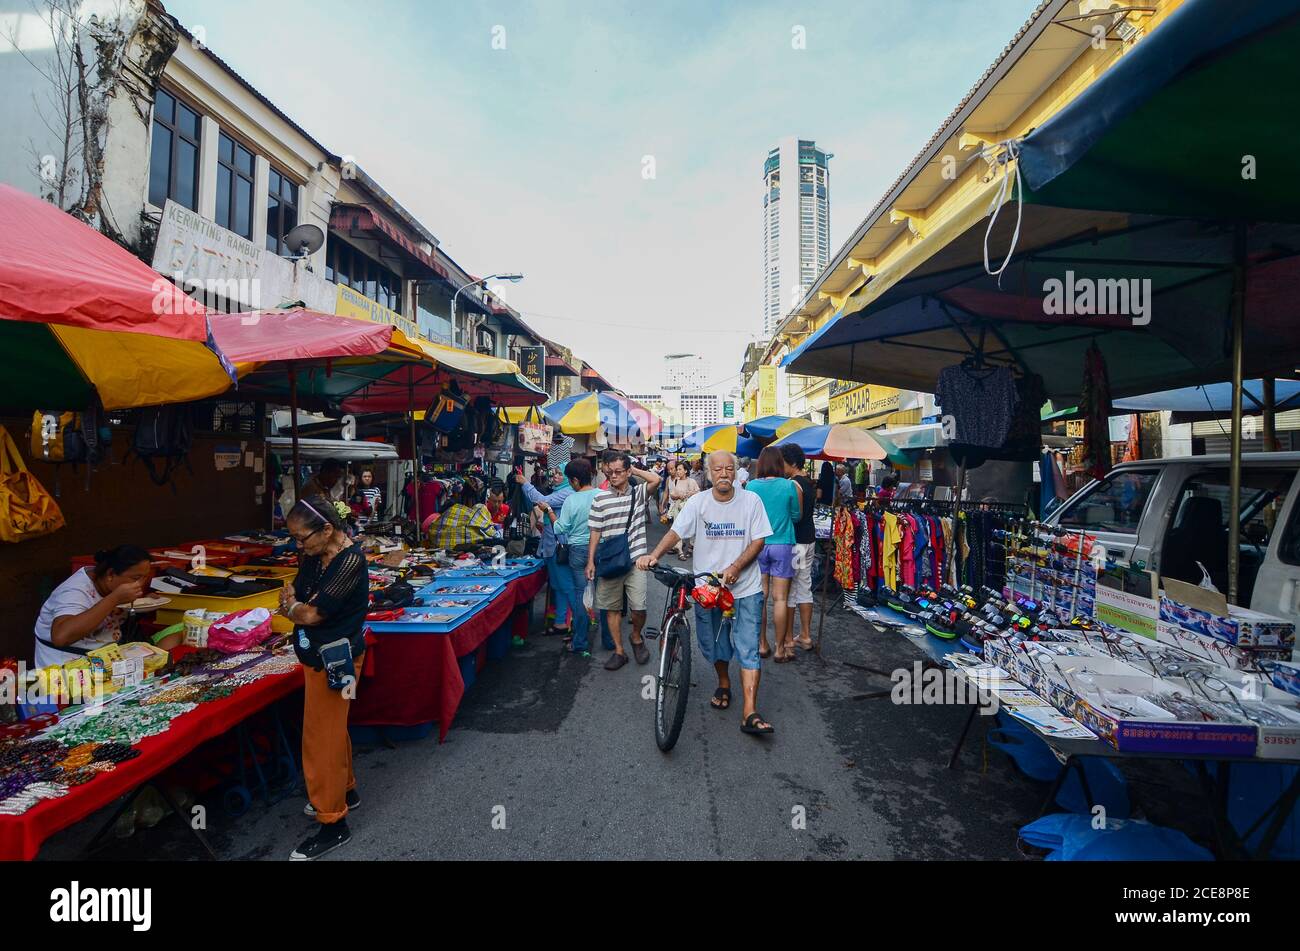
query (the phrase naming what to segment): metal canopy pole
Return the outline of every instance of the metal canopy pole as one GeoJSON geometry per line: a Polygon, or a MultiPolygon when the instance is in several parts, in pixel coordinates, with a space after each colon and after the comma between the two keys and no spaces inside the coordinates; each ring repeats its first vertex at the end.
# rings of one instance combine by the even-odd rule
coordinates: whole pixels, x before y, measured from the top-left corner
{"type": "Polygon", "coordinates": [[[415,535],[417,543],[420,539],[422,521],[420,509],[420,472],[415,413],[415,392],[414,367],[409,368],[409,393],[408,404],[410,420],[410,432],[413,468],[413,477],[412,488],[415,535]]]}
{"type": "Polygon", "coordinates": [[[291,363],[286,364],[288,373],[291,417],[292,457],[293,473],[292,478],[295,504],[300,500],[301,487],[300,482],[300,455],[298,421],[298,392],[295,366],[291,363]]]}
{"type": "Polygon", "coordinates": [[[1262,382],[1262,418],[1263,451],[1268,452],[1274,451],[1276,438],[1275,431],[1276,397],[1275,379],[1270,373],[1262,382]]]}
{"type": "Polygon", "coordinates": [[[1244,369],[1244,319],[1246,284],[1246,224],[1238,221],[1234,230],[1234,253],[1233,286],[1231,303],[1233,384],[1230,474],[1228,574],[1227,600],[1232,605],[1238,604],[1239,590],[1240,528],[1242,448],[1242,393],[1244,369]]]}

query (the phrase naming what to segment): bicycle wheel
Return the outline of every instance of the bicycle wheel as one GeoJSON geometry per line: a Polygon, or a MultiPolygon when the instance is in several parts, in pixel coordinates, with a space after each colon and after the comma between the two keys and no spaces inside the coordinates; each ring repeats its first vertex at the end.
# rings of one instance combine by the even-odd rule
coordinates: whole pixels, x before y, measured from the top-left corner
{"type": "Polygon", "coordinates": [[[683,724],[690,684],[691,651],[689,621],[679,615],[670,620],[661,636],[659,667],[655,700],[655,731],[656,743],[661,751],[668,752],[675,746],[683,724]]]}

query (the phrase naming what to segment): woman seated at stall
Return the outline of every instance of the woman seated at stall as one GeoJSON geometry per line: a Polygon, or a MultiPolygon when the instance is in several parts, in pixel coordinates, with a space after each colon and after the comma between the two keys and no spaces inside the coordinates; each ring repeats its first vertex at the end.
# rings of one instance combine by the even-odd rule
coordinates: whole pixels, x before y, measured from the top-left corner
{"type": "Polygon", "coordinates": [[[135,545],[122,545],[113,549],[96,553],[94,566],[78,570],[55,589],[42,607],[35,626],[35,663],[37,668],[68,663],[119,639],[124,616],[120,609],[141,597],[151,570],[150,554],[135,545]]]}
{"type": "Polygon", "coordinates": [[[424,527],[428,538],[428,547],[435,549],[452,549],[460,546],[482,543],[497,538],[496,527],[487,507],[480,502],[477,490],[467,481],[455,502],[430,525],[427,521],[424,527]]]}

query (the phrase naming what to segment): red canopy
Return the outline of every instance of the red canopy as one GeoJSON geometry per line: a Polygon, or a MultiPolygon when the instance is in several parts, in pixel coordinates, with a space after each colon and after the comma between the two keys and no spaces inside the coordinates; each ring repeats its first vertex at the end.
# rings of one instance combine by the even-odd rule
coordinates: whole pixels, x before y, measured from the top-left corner
{"type": "Polygon", "coordinates": [[[182,294],[172,283],[115,242],[52,205],[8,185],[0,184],[0,319],[64,325],[102,331],[128,331],[181,340],[206,341],[207,326],[201,305],[182,294]]]}
{"type": "Polygon", "coordinates": [[[231,363],[240,364],[368,356],[382,353],[389,348],[393,331],[392,326],[303,309],[262,311],[239,314],[212,314],[209,318],[215,343],[231,363]]]}

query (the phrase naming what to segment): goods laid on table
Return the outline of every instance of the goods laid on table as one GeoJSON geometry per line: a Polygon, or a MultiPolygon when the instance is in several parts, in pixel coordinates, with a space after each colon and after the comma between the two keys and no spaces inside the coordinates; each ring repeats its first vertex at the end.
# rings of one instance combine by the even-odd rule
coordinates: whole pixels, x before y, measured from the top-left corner
{"type": "MultiPolygon", "coordinates": [[[[98,676],[93,684],[104,691],[79,704],[56,704],[58,711],[31,715],[21,722],[0,726],[0,815],[20,815],[43,800],[56,797],[141,754],[137,746],[143,739],[165,732],[180,717],[204,704],[231,696],[236,690],[263,678],[293,672],[299,665],[286,636],[234,655],[211,650],[178,649],[176,659],[143,644],[112,645],[84,659],[98,676]],[[139,661],[149,671],[146,679],[115,682],[116,676],[104,677],[125,663],[134,667],[139,661]],[[148,648],[143,655],[136,648],[148,648]]],[[[32,674],[33,683],[43,677],[48,686],[52,676],[49,669],[32,674]]]]}
{"type": "Polygon", "coordinates": [[[1015,522],[999,534],[1007,555],[1004,587],[942,585],[881,601],[884,605],[905,615],[928,634],[961,648],[942,657],[946,665],[960,669],[984,692],[998,696],[1003,708],[1046,736],[1067,739],[1098,737],[1121,752],[1300,760],[1300,703],[1290,658],[1295,625],[1287,620],[1227,607],[1219,594],[1168,581],[1162,594],[1152,574],[1109,562],[1095,538],[1029,522],[1015,522]]]}
{"type": "Polygon", "coordinates": [[[545,563],[535,558],[505,558],[503,549],[496,547],[457,555],[441,551],[418,549],[385,553],[372,561],[370,571],[372,609],[368,617],[369,627],[376,632],[392,632],[411,629],[415,625],[433,632],[449,631],[486,607],[515,579],[542,569],[545,563]]]}

